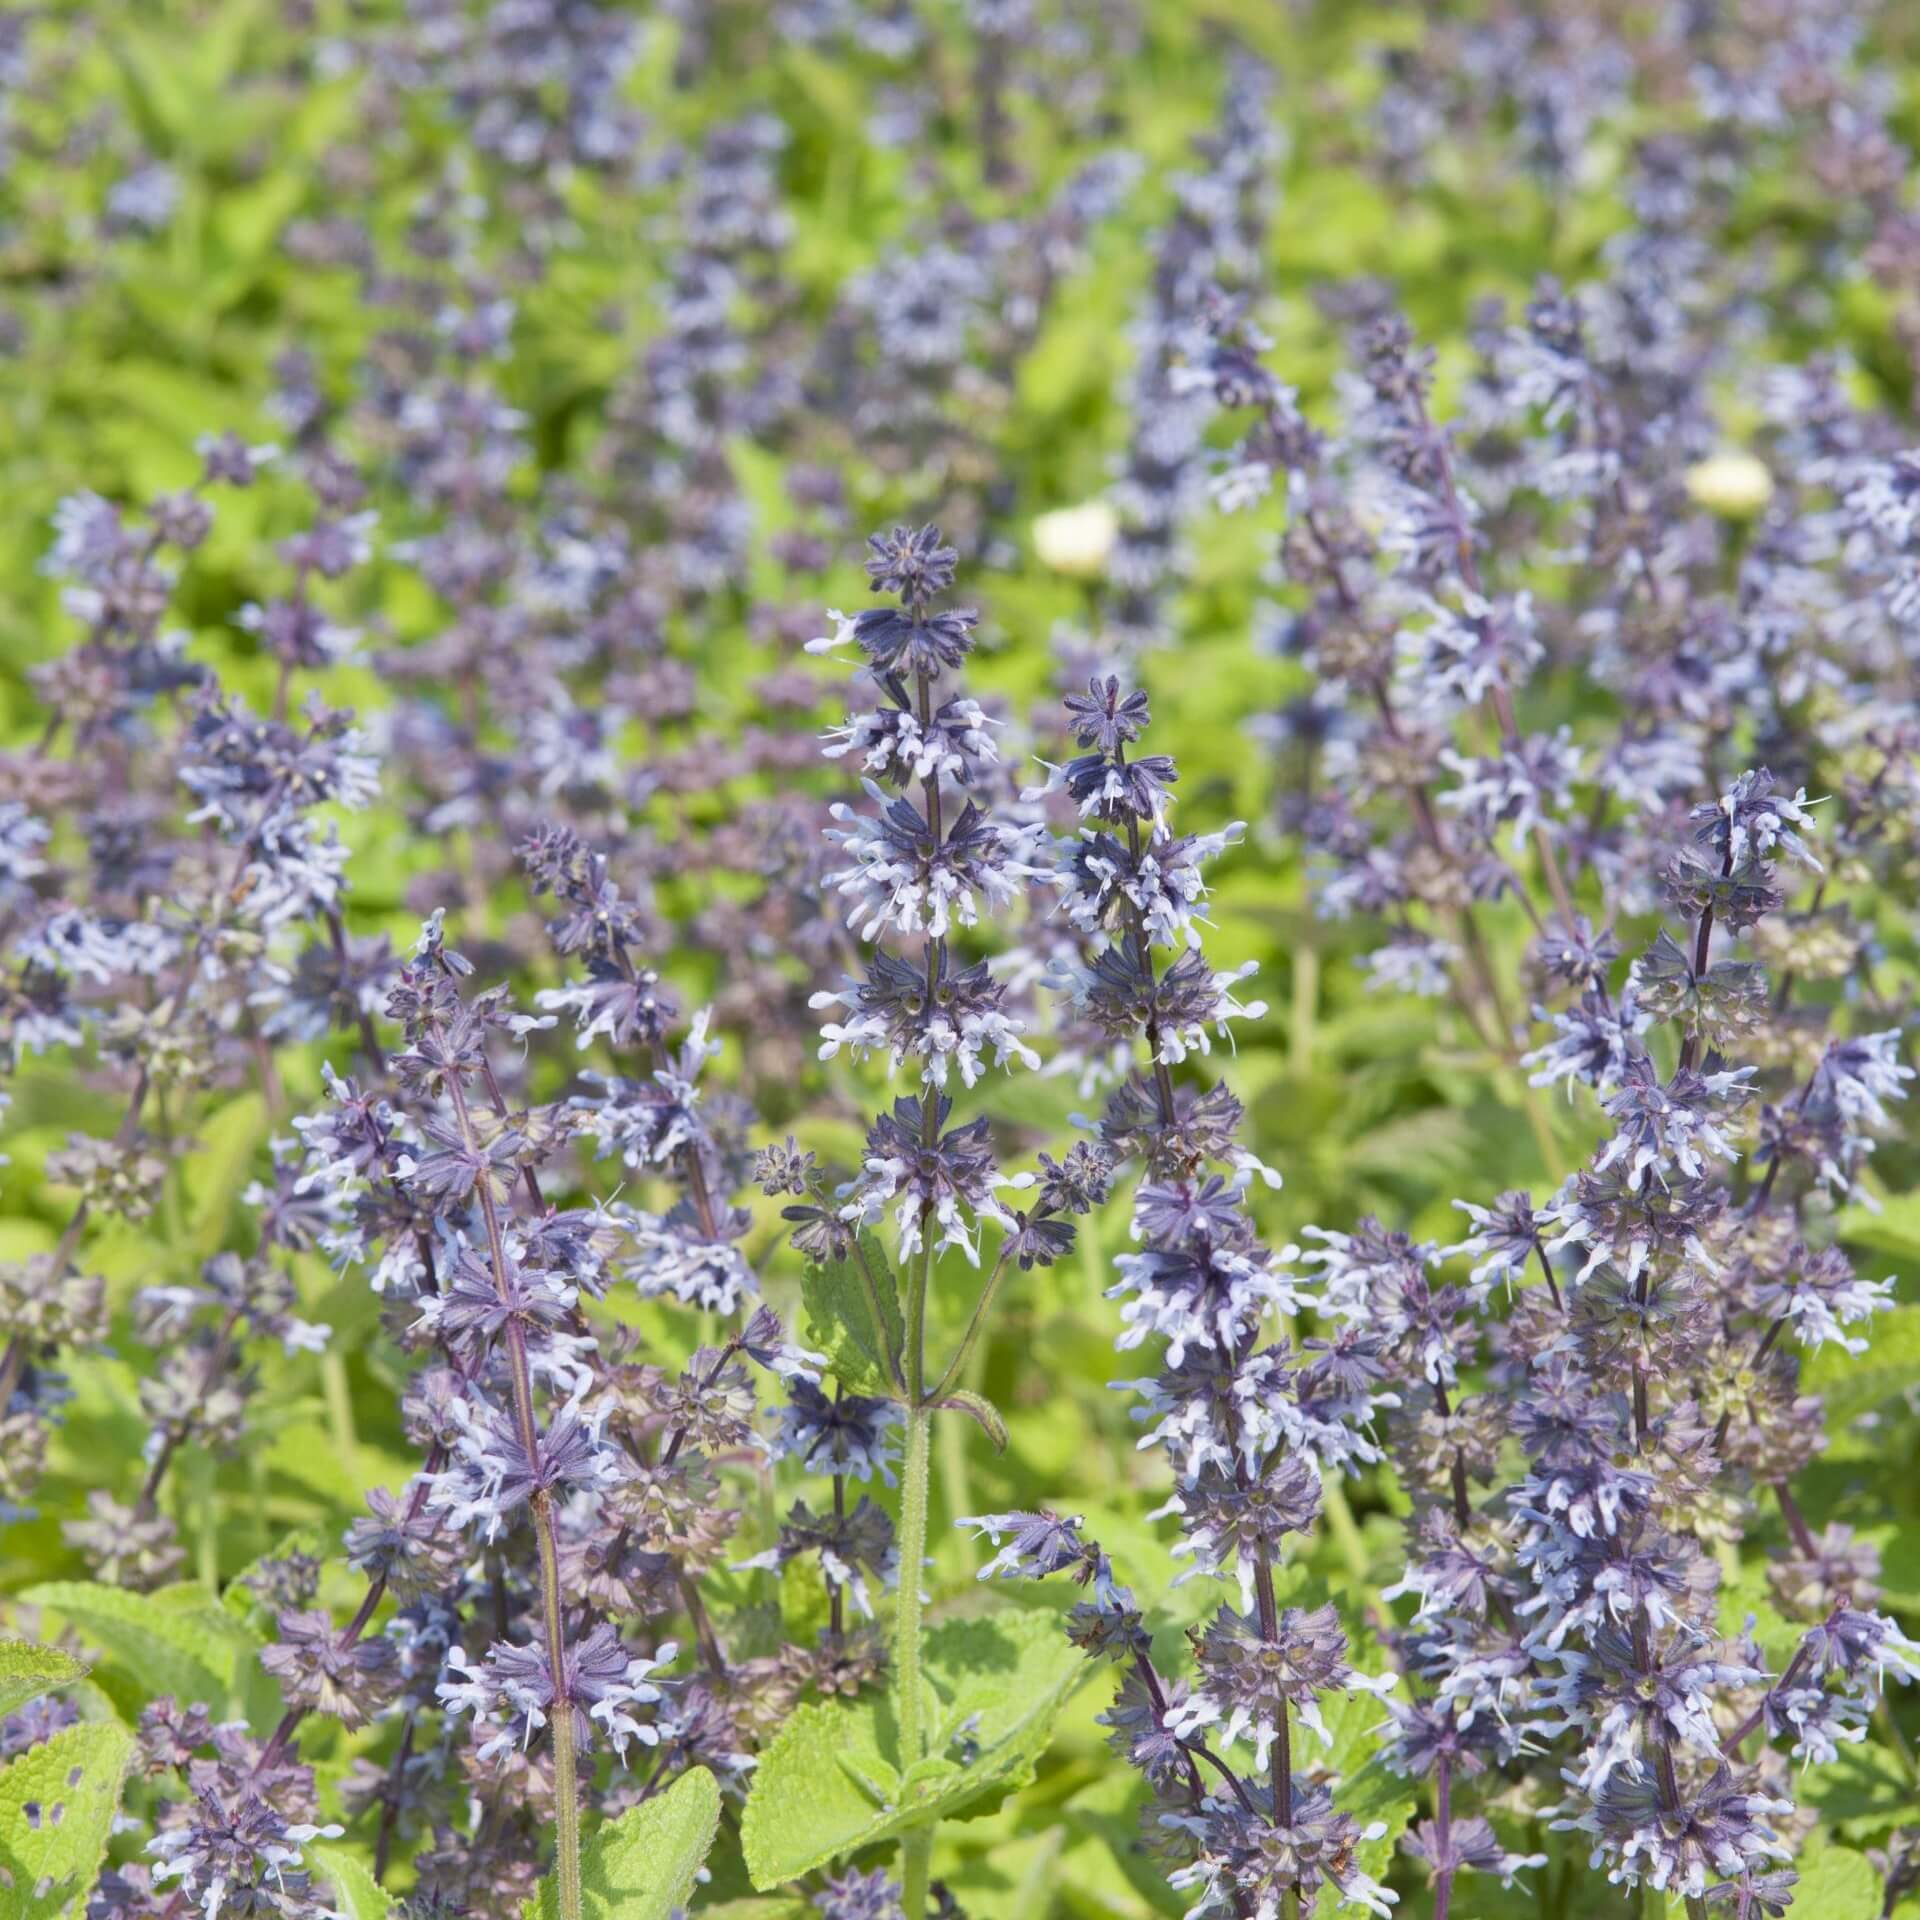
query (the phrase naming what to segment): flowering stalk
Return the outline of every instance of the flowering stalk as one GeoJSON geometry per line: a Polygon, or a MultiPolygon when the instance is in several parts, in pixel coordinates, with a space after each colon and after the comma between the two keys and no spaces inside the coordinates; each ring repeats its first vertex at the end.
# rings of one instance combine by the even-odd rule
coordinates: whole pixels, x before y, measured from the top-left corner
{"type": "MultiPolygon", "coordinates": [[[[1004,911],[1041,872],[1027,862],[1031,831],[989,811],[998,758],[986,716],[976,702],[946,686],[972,648],[973,611],[935,605],[953,582],[957,554],[927,527],[873,535],[867,567],[874,586],[901,601],[836,620],[836,632],[813,650],[856,641],[881,704],[851,717],[830,739],[829,755],[861,757],[874,815],[837,805],[832,838],[850,858],[829,880],[848,899],[854,932],[874,938],[889,930],[920,939],[917,961],[876,948],[864,979],[815,997],[816,1007],[843,1007],[849,1017],[827,1023],[822,1053],[887,1051],[894,1065],[915,1061],[921,1090],[873,1122],[863,1168],[832,1221],[815,1208],[788,1209],[805,1221],[797,1242],[857,1263],[879,1326],[887,1325],[860,1233],[892,1206],[907,1280],[900,1384],[906,1425],[893,1653],[902,1776],[909,1781],[926,1755],[921,1583],[930,1492],[932,1416],[950,1396],[979,1334],[1010,1253],[1024,1266],[1054,1255],[996,1200],[995,1188],[1030,1183],[998,1174],[985,1119],[949,1127],[951,1078],[972,1087],[989,1052],[997,1064],[1038,1064],[986,963],[959,964],[950,936],[979,922],[980,903],[1004,911]],[[982,1290],[965,1337],[933,1387],[925,1334],[940,1252],[955,1247],[976,1267],[980,1259],[978,1221],[992,1221],[1007,1235],[982,1290]],[[888,795],[887,786],[919,792],[920,805],[888,795]]],[[[920,1920],[927,1897],[932,1830],[920,1827],[901,1842],[902,1896],[907,1920],[920,1920]]]]}
{"type": "MultiPolygon", "coordinates": [[[[89,493],[62,502],[46,570],[66,581],[66,607],[87,622],[87,638],[58,670],[89,689],[71,716],[75,761],[53,781],[85,825],[90,870],[63,871],[41,859],[52,830],[14,803],[0,808],[6,875],[0,886],[10,935],[5,1057],[82,1044],[87,1032],[131,1084],[111,1139],[72,1138],[48,1166],[79,1190],[53,1250],[0,1273],[0,1427],[6,1431],[0,1500],[26,1490],[60,1394],[48,1350],[101,1313],[102,1283],[75,1268],[90,1225],[105,1216],[137,1221],[178,1197],[172,1135],[205,1089],[256,1073],[271,1105],[276,1081],[271,1045],[299,1004],[295,934],[339,913],[345,853],[317,811],[331,803],[355,809],[372,797],[374,762],[350,717],[310,699],[298,726],[256,716],[206,672],[174,659],[178,644],[161,630],[176,585],[169,554],[190,558],[214,528],[210,489],[252,487],[275,453],[228,437],[202,440],[203,472],[193,486],[153,501],[138,537],[115,507],[89,493]],[[142,828],[179,819],[183,794],[194,802],[183,833],[160,831],[143,845],[142,828]],[[36,902],[20,883],[57,877],[66,897],[36,902]]],[[[97,1567],[139,1565],[144,1585],[163,1580],[183,1558],[160,1502],[165,1478],[182,1445],[195,1438],[222,1449],[238,1439],[252,1385],[245,1343],[260,1334],[315,1352],[325,1334],[291,1316],[292,1283],[258,1262],[225,1256],[205,1264],[198,1284],[148,1286],[134,1300],[136,1327],[168,1349],[141,1395],[151,1426],[140,1493],[128,1509],[99,1487],[66,1535],[97,1567]]],[[[52,779],[51,747],[69,721],[58,699],[32,759],[52,779]]],[[[332,524],[324,509],[304,539],[322,539],[332,524]]],[[[366,555],[350,542],[334,573],[366,555]]]]}
{"type": "Polygon", "coordinates": [[[1239,1594],[1196,1639],[1198,1683],[1168,1682],[1156,1670],[1139,1609],[1096,1543],[1080,1539],[1079,1522],[1050,1513],[986,1515],[966,1523],[1007,1544],[982,1575],[1069,1573],[1092,1592],[1069,1619],[1075,1643],[1120,1665],[1125,1678],[1108,1720],[1113,1745],[1143,1771],[1153,1792],[1150,1814],[1175,1862],[1172,1885],[1197,1890],[1196,1914],[1214,1907],[1290,1920],[1330,1884],[1342,1898],[1384,1914],[1389,1896],[1357,1865],[1357,1848],[1385,1828],[1363,1828],[1296,1766],[1295,1726],[1327,1735],[1316,1701],[1325,1688],[1391,1686],[1353,1671],[1333,1609],[1280,1608],[1273,1572],[1282,1540],[1311,1526],[1321,1502],[1320,1468],[1378,1457],[1363,1429],[1377,1403],[1378,1343],[1354,1327],[1306,1358],[1262,1339],[1267,1314],[1296,1315],[1313,1297],[1260,1241],[1244,1208],[1252,1183],[1279,1178],[1234,1138],[1242,1112],[1225,1086],[1181,1087],[1174,1073],[1245,1012],[1232,991],[1246,971],[1214,972],[1200,949],[1205,867],[1240,831],[1178,837],[1166,818],[1177,770],[1169,756],[1131,752],[1150,720],[1147,697],[1107,676],[1066,702],[1079,753],[1029,797],[1064,792],[1087,823],[1054,846],[1064,915],[1088,943],[1083,958],[1055,973],[1077,1019],[1108,1040],[1145,1041],[1146,1058],[1118,1082],[1093,1135],[1057,1165],[1044,1157],[1040,1199],[1023,1231],[1036,1234],[1100,1203],[1122,1162],[1138,1158],[1145,1174],[1134,1200],[1133,1234],[1144,1250],[1119,1258],[1124,1348],[1164,1340],[1160,1373],[1126,1384],[1144,1397],[1149,1441],[1168,1450],[1177,1487],[1164,1512],[1178,1518],[1195,1573],[1237,1581],[1239,1594]],[[1201,1736],[1217,1725],[1223,1747],[1251,1740],[1252,1768],[1225,1759],[1201,1736]]]}
{"type": "MultiPolygon", "coordinates": [[[[539,1485],[529,1497],[529,1510],[537,1542],[543,1630],[552,1686],[551,1718],[555,1772],[556,1888],[560,1920],[581,1920],[580,1809],[564,1614],[551,1491],[539,1485]]],[[[540,1458],[541,1439],[524,1332],[517,1318],[508,1317],[506,1329],[513,1408],[522,1448],[529,1462],[540,1458]]],[[[503,1313],[513,1316],[517,1303],[507,1264],[490,1169],[477,1182],[491,1273],[503,1313]]],[[[478,1161],[481,1154],[457,1071],[445,1080],[464,1151],[478,1161]]]]}
{"type": "MultiPolygon", "coordinates": [[[[1427,1382],[1387,1422],[1403,1483],[1415,1501],[1416,1554],[1398,1593],[1420,1596],[1412,1631],[1396,1635],[1409,1673],[1434,1696],[1396,1714],[1388,1765],[1434,1781],[1436,1818],[1408,1839],[1445,1908],[1462,1867],[1510,1873],[1529,1863],[1458,1820],[1453,1793],[1463,1763],[1512,1765],[1532,1701],[1534,1737],[1579,1732],[1560,1823],[1595,1835],[1594,1863],[1662,1905],[1671,1890],[1697,1920],[1717,1901],[1775,1911],[1785,1848],[1772,1819],[1790,1809],[1766,1775],[1729,1766],[1712,1707],[1768,1680],[1752,1643],[1716,1640],[1704,1543],[1717,1537],[1716,1471],[1749,1462],[1779,1505],[1794,1552],[1792,1582],[1844,1600],[1869,1566],[1844,1531],[1819,1539],[1786,1484],[1820,1439],[1778,1346],[1789,1318],[1816,1344],[1885,1303],[1884,1288],[1860,1286],[1838,1249],[1810,1253],[1799,1212],[1767,1218],[1782,1163],[1806,1162],[1830,1193],[1844,1193],[1903,1078],[1889,1035],[1829,1044],[1791,1102],[1763,1113],[1758,1142],[1767,1170],[1735,1208],[1715,1164],[1735,1159],[1757,1070],[1724,1063],[1757,1036],[1788,1059],[1803,1051],[1757,964],[1713,956],[1715,930],[1790,954],[1807,949],[1767,925],[1786,903],[1778,862],[1813,865],[1806,800],[1753,769],[1689,814],[1631,777],[1644,767],[1673,782],[1687,763],[1683,729],[1616,749],[1600,780],[1646,815],[1607,842],[1572,817],[1582,757],[1570,740],[1521,734],[1513,689],[1542,654],[1525,596],[1496,597],[1481,576],[1481,555],[1498,555],[1466,496],[1450,435],[1427,414],[1427,363],[1391,318],[1365,333],[1366,403],[1344,453],[1429,624],[1412,637],[1429,727],[1485,703],[1500,737],[1497,762],[1440,751],[1462,782],[1441,795],[1489,894],[1510,893],[1535,929],[1534,967],[1580,994],[1528,1060],[1548,1080],[1595,1086],[1614,1132],[1545,1209],[1519,1191],[1467,1209],[1476,1230],[1460,1251],[1484,1256],[1462,1289],[1427,1280],[1447,1255],[1365,1222],[1351,1235],[1328,1235],[1329,1300],[1400,1345],[1398,1374],[1427,1382]],[[1576,846],[1609,886],[1643,847],[1664,905],[1686,929],[1684,943],[1663,932],[1616,987],[1614,942],[1576,917],[1562,844],[1576,846]],[[1470,1483],[1494,1478],[1500,1433],[1489,1396],[1459,1394],[1493,1278],[1515,1285],[1537,1265],[1552,1307],[1525,1296],[1503,1331],[1493,1380],[1535,1465],[1499,1508],[1475,1508],[1470,1483]],[[1545,920],[1494,843],[1500,826],[1536,851],[1557,918],[1545,920]],[[1585,1256],[1563,1289],[1553,1255],[1585,1256]],[[1675,1028],[1667,1054],[1650,1035],[1675,1028]]],[[[1623,428],[1624,374],[1586,362],[1578,309],[1548,295],[1509,338],[1509,399],[1588,426],[1603,450],[1564,455],[1556,478],[1595,480],[1592,520],[1612,539],[1628,461],[1667,445],[1679,422],[1623,428]]],[[[1289,572],[1311,583],[1328,553],[1373,551],[1365,535],[1331,537],[1319,440],[1227,325],[1196,376],[1229,404],[1263,408],[1224,485],[1256,493],[1282,467],[1292,483],[1289,572]]],[[[1821,1758],[1861,1716],[1860,1646],[1884,1647],[1896,1672],[1911,1662],[1888,1624],[1818,1634],[1835,1687],[1807,1689],[1799,1656],[1739,1728],[1778,1723],[1774,1693],[1794,1698],[1799,1752],[1821,1758]]],[[[1334,801],[1323,826],[1341,861],[1327,898],[1389,909],[1425,887],[1412,860],[1369,847],[1334,801]]],[[[1337,579],[1299,628],[1320,658],[1363,673],[1379,655],[1337,579]]],[[[1664,556],[1638,539],[1623,620],[1665,620],[1664,556]]],[[[1871,471],[1856,487],[1860,517],[1909,534],[1910,515],[1885,513],[1871,471]]]]}

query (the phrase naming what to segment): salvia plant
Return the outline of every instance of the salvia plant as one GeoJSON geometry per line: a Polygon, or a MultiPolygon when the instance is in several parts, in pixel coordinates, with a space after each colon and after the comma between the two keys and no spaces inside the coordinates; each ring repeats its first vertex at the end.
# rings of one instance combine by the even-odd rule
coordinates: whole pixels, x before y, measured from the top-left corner
{"type": "Polygon", "coordinates": [[[0,633],[0,1920],[1028,1920],[1911,1919],[1920,1914],[1920,1164],[1911,1135],[1920,805],[1920,210],[1915,22],[1878,4],[1173,7],[1146,0],[282,0],[0,10],[0,633]]]}

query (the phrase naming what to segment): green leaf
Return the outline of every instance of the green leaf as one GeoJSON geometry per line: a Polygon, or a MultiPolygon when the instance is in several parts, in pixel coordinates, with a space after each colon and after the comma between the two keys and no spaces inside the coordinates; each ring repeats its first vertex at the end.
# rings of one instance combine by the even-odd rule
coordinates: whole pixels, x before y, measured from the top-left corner
{"type": "Polygon", "coordinates": [[[1887,1196],[1875,1209],[1860,1204],[1842,1209],[1836,1222],[1841,1238],[1850,1245],[1870,1247],[1906,1260],[1920,1259],[1920,1194],[1902,1193],[1887,1196]]]}
{"type": "Polygon", "coordinates": [[[1871,1343],[1865,1355],[1854,1356],[1832,1343],[1819,1349],[1809,1360],[1803,1377],[1808,1391],[1822,1396],[1830,1422],[1840,1426],[1912,1387],[1920,1384],[1920,1305],[1907,1305],[1875,1317],[1865,1331],[1871,1343]]]}
{"type": "Polygon", "coordinates": [[[1723,1568],[1717,1603],[1719,1629],[1730,1638],[1739,1634],[1751,1618],[1756,1642],[1778,1668],[1784,1668],[1801,1641],[1803,1630],[1799,1624],[1782,1617],[1775,1602],[1765,1566],[1749,1560],[1737,1562],[1723,1568]]]}
{"type": "Polygon", "coordinates": [[[389,1920],[395,1905],[367,1867],[351,1850],[332,1844],[311,1843],[303,1849],[304,1857],[315,1873],[329,1884],[346,1920],[389,1920]]]}
{"type": "Polygon", "coordinates": [[[941,1624],[926,1636],[924,1667],[931,1694],[929,1754],[902,1780],[893,1701],[878,1689],[854,1701],[806,1705],[793,1714],[760,1759],[742,1822],[742,1844],[750,1878],[757,1889],[770,1889],[871,1844],[960,1813],[984,1798],[1029,1780],[1062,1704],[1089,1669],[1052,1613],[1008,1611],[985,1618],[941,1624]]]}
{"type": "Polygon", "coordinates": [[[243,1627],[208,1598],[189,1598],[183,1605],[166,1593],[140,1594],[86,1582],[54,1582],[28,1588],[21,1599],[61,1615],[108,1654],[112,1667],[94,1675],[119,1708],[135,1707],[163,1694],[224,1711],[248,1677],[240,1665],[258,1649],[243,1627]]]}
{"type": "Polygon", "coordinates": [[[1009,1434],[1005,1419],[989,1399],[971,1390],[956,1390],[937,1403],[942,1408],[964,1412],[976,1422],[986,1434],[998,1452],[1004,1452],[1008,1444],[1009,1434]]]}
{"type": "Polygon", "coordinates": [[[89,1668],[65,1650],[18,1640],[0,1640],[0,1718],[35,1697],[84,1677],[89,1668]]]}
{"type": "MultiPolygon", "coordinates": [[[[1321,1708],[1332,1744],[1324,1752],[1310,1734],[1301,1733],[1302,1751],[1313,1766],[1323,1765],[1340,1777],[1335,1790],[1335,1804],[1367,1826],[1381,1820],[1387,1824],[1384,1849],[1371,1842],[1362,1868],[1375,1876],[1383,1875],[1395,1841],[1419,1808],[1418,1784],[1391,1772],[1377,1752],[1381,1709],[1376,1696],[1359,1689],[1328,1693],[1321,1708]]],[[[1356,1666],[1371,1664],[1360,1661],[1356,1647],[1356,1666]]]]}
{"type": "MultiPolygon", "coordinates": [[[[664,1920],[686,1904],[717,1830],[721,1798],[714,1774],[698,1767],[683,1775],[667,1792],[636,1807],[593,1833],[582,1852],[583,1912],[587,1920],[664,1920]]],[[[558,1920],[556,1883],[549,1877],[523,1906],[524,1920],[558,1920]]]]}
{"type": "Polygon", "coordinates": [[[896,1397],[895,1370],[905,1339],[897,1282],[878,1239],[864,1230],[858,1237],[858,1252],[851,1258],[808,1265],[803,1282],[806,1344],[827,1356],[830,1369],[842,1384],[858,1394],[896,1397]],[[874,1309],[877,1296],[880,1317],[877,1324],[874,1309]]]}
{"type": "Polygon", "coordinates": [[[1914,1782],[1900,1758],[1874,1740],[1842,1747],[1835,1761],[1810,1771],[1801,1790],[1807,1805],[1816,1808],[1829,1829],[1846,1838],[1875,1835],[1910,1818],[1920,1801],[1914,1782]]]}
{"type": "Polygon", "coordinates": [[[95,1721],[66,1728],[13,1760],[0,1774],[0,1920],[50,1920],[89,1893],[100,1870],[135,1742],[130,1732],[114,1721],[95,1721]]]}
{"type": "Polygon", "coordinates": [[[1896,1607],[1920,1612],[1920,1526],[1906,1525],[1890,1528],[1863,1529],[1865,1536],[1879,1546],[1882,1557],[1881,1587],[1884,1600],[1896,1607]]]}
{"type": "Polygon", "coordinates": [[[1794,1890],[1793,1907],[1816,1920],[1877,1920],[1882,1910],[1882,1882],[1869,1861],[1862,1854],[1815,1839],[1795,1865],[1800,1878],[1794,1890]]]}
{"type": "Polygon", "coordinates": [[[265,178],[244,188],[229,189],[221,198],[216,215],[216,229],[231,259],[244,266],[261,265],[289,218],[299,209],[307,191],[307,180],[298,173],[268,174],[265,178]]]}
{"type": "Polygon", "coordinates": [[[245,1092],[197,1124],[198,1145],[182,1162],[182,1175],[191,1210],[189,1231],[193,1250],[203,1260],[220,1251],[254,1158],[270,1131],[265,1102],[258,1093],[245,1092]]]}
{"type": "Polygon", "coordinates": [[[787,46],[781,54],[782,65],[798,82],[810,101],[831,124],[856,127],[862,125],[862,105],[857,80],[843,63],[823,58],[804,46],[787,46]]]}

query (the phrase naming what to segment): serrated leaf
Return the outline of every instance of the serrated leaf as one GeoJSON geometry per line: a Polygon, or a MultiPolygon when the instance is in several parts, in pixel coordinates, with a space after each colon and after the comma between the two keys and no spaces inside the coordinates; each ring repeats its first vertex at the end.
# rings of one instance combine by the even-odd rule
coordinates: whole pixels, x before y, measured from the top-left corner
{"type": "Polygon", "coordinates": [[[1883,1888],[1879,1876],[1864,1855],[1816,1839],[1795,1864],[1800,1879],[1794,1889],[1793,1908],[1817,1920],[1877,1920],[1882,1910],[1883,1888]]]}
{"type": "Polygon", "coordinates": [[[0,1718],[42,1694],[86,1676],[87,1665],[62,1649],[19,1640],[0,1640],[0,1718]]]}
{"type": "MultiPolygon", "coordinates": [[[[592,1834],[582,1851],[583,1911],[586,1920],[665,1920],[686,1903],[717,1831],[721,1796],[713,1773],[698,1767],[685,1774],[664,1793],[637,1806],[592,1834]]],[[[556,1920],[559,1912],[556,1886],[550,1877],[522,1907],[523,1920],[556,1920]]]]}
{"type": "Polygon", "coordinates": [[[896,1397],[895,1369],[905,1336],[897,1282],[878,1239],[864,1231],[858,1237],[858,1252],[848,1259],[809,1264],[802,1283],[806,1344],[827,1357],[830,1370],[843,1385],[857,1394],[896,1397]]]}
{"type": "Polygon", "coordinates": [[[941,1769],[915,1769],[911,1782],[894,1788],[899,1776],[896,1716],[890,1696],[877,1690],[855,1701],[812,1704],[795,1711],[760,1760],[741,1825],[748,1874],[757,1889],[770,1889],[869,1845],[963,1811],[983,1798],[1029,1780],[1063,1702],[1089,1669],[1051,1614],[1010,1612],[940,1625],[927,1635],[923,1665],[931,1695],[929,1748],[941,1769]],[[875,1802],[874,1791],[899,1797],[875,1802]]]}
{"type": "MultiPolygon", "coordinates": [[[[1335,1791],[1335,1804],[1340,1810],[1353,1816],[1367,1834],[1356,1847],[1354,1863],[1361,1872],[1380,1882],[1386,1882],[1401,1838],[1419,1811],[1418,1796],[1410,1783],[1396,1777],[1375,1757],[1335,1791]]],[[[1331,1920],[1348,1907],[1336,1886],[1324,1884],[1313,1908],[1314,1920],[1331,1920]]]]}
{"type": "Polygon", "coordinates": [[[1875,1318],[1865,1330],[1871,1344],[1864,1355],[1853,1355],[1836,1345],[1822,1346],[1809,1361],[1803,1378],[1808,1391],[1822,1396],[1830,1422],[1840,1426],[1899,1394],[1920,1385],[1920,1305],[1907,1305],[1875,1318]]]}
{"type": "Polygon", "coordinates": [[[135,1743],[132,1734],[116,1722],[102,1720],[69,1726],[0,1769],[0,1920],[51,1920],[89,1893],[99,1873],[135,1743]]]}
{"type": "Polygon", "coordinates": [[[348,1920],[389,1920],[395,1905],[368,1868],[355,1854],[341,1846],[312,1842],[303,1849],[303,1857],[312,1870],[332,1887],[336,1902],[348,1920]]]}
{"type": "Polygon", "coordinates": [[[956,1390],[937,1403],[940,1407],[965,1413],[981,1427],[998,1452],[1005,1452],[1009,1436],[1005,1419],[990,1400],[972,1390],[956,1390]]]}
{"type": "Polygon", "coordinates": [[[1418,1805],[1418,1796],[1407,1782],[1395,1774],[1376,1756],[1366,1762],[1341,1783],[1336,1795],[1337,1805],[1366,1825],[1379,1818],[1392,1819],[1398,1813],[1396,1832],[1405,1827],[1418,1805]]]}
{"type": "Polygon", "coordinates": [[[204,1596],[185,1605],[170,1604],[165,1594],[138,1594],[88,1582],[49,1582],[26,1590],[20,1598],[68,1620],[85,1638],[103,1647],[113,1665],[94,1676],[120,1707],[170,1693],[186,1704],[200,1703],[224,1711],[247,1676],[241,1670],[242,1659],[250,1661],[257,1645],[237,1621],[204,1596]]]}

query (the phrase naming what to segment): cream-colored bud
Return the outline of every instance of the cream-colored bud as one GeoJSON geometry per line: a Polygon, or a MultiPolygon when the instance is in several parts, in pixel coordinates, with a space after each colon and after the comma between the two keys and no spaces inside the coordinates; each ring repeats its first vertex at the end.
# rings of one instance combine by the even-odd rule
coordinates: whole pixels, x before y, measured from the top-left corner
{"type": "Polygon", "coordinates": [[[1091,579],[1103,576],[1119,533],[1119,519],[1113,507],[1104,500],[1096,500],[1036,516],[1031,529],[1034,548],[1041,561],[1054,571],[1074,578],[1091,579]]]}
{"type": "Polygon", "coordinates": [[[1774,491],[1774,480],[1768,468],[1759,458],[1744,449],[1728,448],[1716,452],[1687,468],[1683,479],[1688,496],[1698,505],[1722,517],[1732,519],[1749,519],[1763,511],[1774,491]]]}

